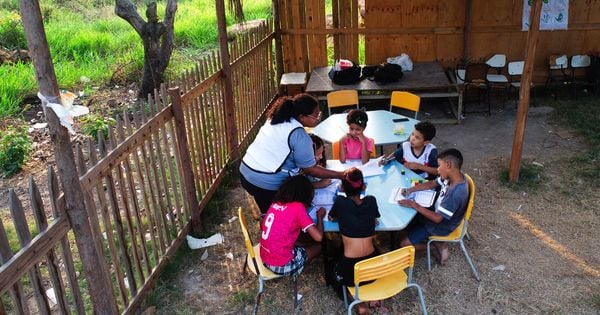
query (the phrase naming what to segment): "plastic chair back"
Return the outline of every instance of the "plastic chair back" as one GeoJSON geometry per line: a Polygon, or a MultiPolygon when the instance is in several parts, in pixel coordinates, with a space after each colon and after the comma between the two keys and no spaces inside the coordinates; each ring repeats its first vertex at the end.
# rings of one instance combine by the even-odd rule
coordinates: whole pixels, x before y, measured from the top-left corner
{"type": "Polygon", "coordinates": [[[589,67],[591,64],[591,60],[590,56],[586,55],[573,55],[571,59],[571,67],[574,68],[580,68],[589,67]]]}
{"type": "Polygon", "coordinates": [[[495,54],[486,61],[486,64],[491,67],[496,68],[503,68],[506,64],[506,55],[502,54],[495,54]]]}
{"type": "Polygon", "coordinates": [[[358,92],[355,90],[341,90],[337,91],[331,92],[327,94],[327,103],[329,111],[329,114],[331,114],[331,108],[341,107],[348,106],[355,106],[357,110],[359,107],[359,103],[358,92]]]}
{"type": "MultiPolygon", "coordinates": [[[[332,159],[337,160],[339,160],[339,151],[340,143],[341,142],[337,141],[333,143],[332,144],[332,159]]],[[[370,152],[370,157],[376,158],[376,151],[374,143],[374,141],[370,152]]]]}
{"type": "Polygon", "coordinates": [[[356,263],[354,269],[354,278],[355,286],[358,286],[361,282],[374,280],[383,278],[387,276],[402,272],[406,269],[414,267],[414,258],[415,250],[413,246],[407,246],[369,259],[366,259],[356,263]]]}
{"type": "Polygon", "coordinates": [[[466,211],[464,217],[466,221],[470,220],[471,213],[474,206],[475,190],[476,190],[475,185],[471,177],[467,174],[465,174],[465,177],[467,181],[468,185],[469,193],[469,197],[466,211]]]}
{"type": "Polygon", "coordinates": [[[239,207],[238,210],[238,216],[243,235],[246,248],[249,256],[252,260],[255,269],[258,275],[260,275],[260,268],[258,268],[256,261],[256,256],[252,242],[248,231],[246,218],[241,207],[239,207]]]}
{"type": "Polygon", "coordinates": [[[523,74],[524,65],[524,61],[514,61],[508,63],[508,74],[512,76],[519,76],[523,74]]]}
{"type": "Polygon", "coordinates": [[[395,107],[410,110],[415,112],[415,119],[416,119],[419,111],[420,105],[420,97],[412,93],[400,91],[393,91],[391,96],[390,105],[390,111],[392,111],[392,108],[395,107]]]}

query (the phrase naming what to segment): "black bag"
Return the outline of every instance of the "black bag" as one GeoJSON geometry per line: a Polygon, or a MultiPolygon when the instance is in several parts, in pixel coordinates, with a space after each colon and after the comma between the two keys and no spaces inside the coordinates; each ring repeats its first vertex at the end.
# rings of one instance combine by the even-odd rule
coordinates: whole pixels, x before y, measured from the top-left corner
{"type": "Polygon", "coordinates": [[[356,62],[352,62],[352,66],[350,68],[346,68],[341,70],[335,70],[335,66],[331,69],[328,75],[332,81],[336,84],[341,85],[348,85],[356,83],[361,80],[361,67],[356,64],[356,62]]]}
{"type": "Polygon", "coordinates": [[[396,82],[401,79],[403,75],[402,68],[400,65],[388,63],[379,66],[374,70],[372,81],[383,84],[394,82],[396,82]]]}

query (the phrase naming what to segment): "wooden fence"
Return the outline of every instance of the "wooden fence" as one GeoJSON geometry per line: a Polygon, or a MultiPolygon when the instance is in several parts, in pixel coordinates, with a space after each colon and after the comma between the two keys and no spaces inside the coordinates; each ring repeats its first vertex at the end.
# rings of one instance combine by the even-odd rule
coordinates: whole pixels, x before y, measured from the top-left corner
{"type": "MultiPolygon", "coordinates": [[[[388,57],[406,53],[415,61],[439,61],[446,66],[454,66],[464,57],[474,60],[481,60],[495,53],[505,53],[509,60],[524,60],[526,33],[521,28],[523,0],[480,1],[476,0],[364,0],[364,9],[358,6],[359,0],[332,0],[330,9],[326,7],[326,2],[321,0],[286,0],[279,3],[283,48],[284,72],[309,72],[316,67],[331,65],[333,58],[359,59],[359,47],[364,47],[366,64],[379,64],[388,57]],[[331,12],[329,23],[325,12],[331,12]]],[[[569,5],[568,30],[544,31],[540,33],[535,60],[536,80],[543,81],[546,75],[549,55],[558,53],[567,55],[584,54],[600,51],[600,0],[588,0],[582,1],[570,0],[569,5]]]]}
{"type": "MultiPolygon", "coordinates": [[[[116,117],[117,125],[109,129],[107,141],[100,132],[97,144],[89,140],[83,145],[76,145],[75,154],[90,225],[93,233],[93,244],[106,258],[100,266],[93,267],[111,283],[119,313],[136,313],[163,269],[183,242],[190,229],[191,217],[198,217],[220,183],[233,156],[238,156],[256,130],[262,115],[277,93],[274,62],[272,24],[268,23],[239,37],[229,45],[233,83],[233,104],[224,104],[224,77],[217,53],[207,56],[178,80],[157,90],[144,107],[128,109],[116,117]],[[237,126],[236,142],[229,142],[231,135],[225,128],[227,124],[237,126]],[[226,115],[226,106],[233,106],[233,115],[226,115]]],[[[52,215],[48,218],[35,181],[30,179],[27,211],[13,189],[9,190],[9,203],[12,219],[0,218],[0,291],[2,298],[0,313],[30,314],[71,313],[84,314],[93,310],[81,266],[63,201],[55,174],[49,166],[48,177],[48,205],[52,215]],[[28,222],[29,211],[35,220],[35,225],[28,222]]]]}

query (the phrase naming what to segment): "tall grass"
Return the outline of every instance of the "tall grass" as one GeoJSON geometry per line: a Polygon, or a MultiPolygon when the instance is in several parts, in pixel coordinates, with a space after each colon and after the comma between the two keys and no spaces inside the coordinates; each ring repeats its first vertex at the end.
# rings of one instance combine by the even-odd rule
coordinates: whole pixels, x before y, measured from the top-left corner
{"type": "MultiPolygon", "coordinates": [[[[131,80],[139,80],[143,61],[143,49],[141,39],[128,23],[114,14],[113,1],[103,0],[50,0],[42,3],[42,14],[44,18],[46,34],[51,52],[59,86],[64,89],[75,90],[83,90],[88,85],[102,85],[116,79],[118,83],[131,80]],[[81,82],[81,77],[90,78],[90,83],[81,82]]],[[[206,50],[217,47],[217,34],[214,0],[184,0],[178,2],[178,9],[175,21],[175,46],[171,61],[166,73],[169,79],[178,76],[182,70],[192,66],[196,57],[206,50]]],[[[37,86],[32,65],[28,64],[4,65],[0,66],[0,118],[17,114],[21,111],[20,105],[26,95],[35,95],[37,86]]],[[[18,0],[0,0],[0,46],[11,49],[26,48],[22,26],[18,17],[18,0]]],[[[271,17],[271,0],[248,0],[243,3],[247,20],[271,17]]],[[[141,15],[144,16],[145,7],[142,0],[136,0],[141,15]]],[[[164,13],[164,0],[159,5],[158,13],[161,17],[164,13]]],[[[233,19],[228,13],[227,24],[234,24],[233,19]]]]}

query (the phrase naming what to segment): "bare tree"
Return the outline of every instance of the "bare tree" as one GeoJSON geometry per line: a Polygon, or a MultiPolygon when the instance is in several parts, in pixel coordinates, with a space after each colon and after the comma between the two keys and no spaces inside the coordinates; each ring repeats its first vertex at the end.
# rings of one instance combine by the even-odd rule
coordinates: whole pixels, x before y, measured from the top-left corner
{"type": "Polygon", "coordinates": [[[156,2],[151,2],[147,5],[146,14],[147,21],[144,21],[138,12],[136,5],[129,0],[115,0],[115,13],[120,17],[127,21],[135,30],[142,39],[144,48],[144,67],[142,80],[138,95],[144,98],[162,83],[164,73],[169,63],[173,48],[175,11],[177,10],[177,0],[168,0],[165,10],[165,16],[163,22],[159,21],[156,2]]]}

